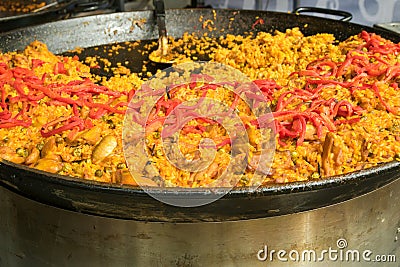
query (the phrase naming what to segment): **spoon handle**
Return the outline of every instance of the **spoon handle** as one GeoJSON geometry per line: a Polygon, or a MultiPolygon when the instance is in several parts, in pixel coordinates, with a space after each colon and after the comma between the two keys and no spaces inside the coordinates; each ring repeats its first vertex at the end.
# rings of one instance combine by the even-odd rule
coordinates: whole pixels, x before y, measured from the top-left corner
{"type": "Polygon", "coordinates": [[[167,32],[165,22],[165,9],[164,0],[153,0],[153,4],[155,8],[155,14],[157,21],[158,28],[159,34],[159,38],[162,38],[167,37],[167,32]]]}

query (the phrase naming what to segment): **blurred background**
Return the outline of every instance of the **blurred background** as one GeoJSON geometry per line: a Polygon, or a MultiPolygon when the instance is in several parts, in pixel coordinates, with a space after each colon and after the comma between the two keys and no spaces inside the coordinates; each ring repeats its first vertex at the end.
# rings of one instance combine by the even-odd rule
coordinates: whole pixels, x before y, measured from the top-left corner
{"type": "MultiPolygon", "coordinates": [[[[262,10],[285,12],[290,12],[299,7],[315,7],[346,11],[350,12],[353,16],[351,22],[369,26],[391,22],[400,22],[400,0],[165,0],[165,4],[166,8],[174,8],[205,7],[219,9],[239,9],[262,10]]],[[[125,11],[146,10],[153,9],[153,0],[0,0],[0,32],[8,31],[20,27],[24,27],[30,25],[68,18],[125,11]]],[[[325,15],[306,13],[306,15],[315,15],[329,17],[329,15],[325,15]]],[[[397,25],[397,32],[400,27],[397,25]]]]}
{"type": "MultiPolygon", "coordinates": [[[[352,22],[370,26],[377,23],[400,21],[400,0],[165,0],[166,8],[204,7],[238,9],[253,9],[274,11],[287,12],[291,12],[297,7],[317,7],[347,11],[353,14],[352,22]]],[[[125,0],[125,11],[148,9],[152,8],[152,0],[125,0]]],[[[118,1],[123,2],[123,0],[113,0],[118,1]]]]}
{"type": "MultiPolygon", "coordinates": [[[[293,10],[293,7],[300,6],[305,6],[327,8],[331,9],[348,11],[353,14],[352,22],[371,26],[376,23],[400,21],[400,0],[204,0],[204,5],[209,5],[215,8],[253,9],[260,9],[264,10],[288,12],[293,10]]],[[[178,2],[170,0],[166,2],[178,2]]]]}

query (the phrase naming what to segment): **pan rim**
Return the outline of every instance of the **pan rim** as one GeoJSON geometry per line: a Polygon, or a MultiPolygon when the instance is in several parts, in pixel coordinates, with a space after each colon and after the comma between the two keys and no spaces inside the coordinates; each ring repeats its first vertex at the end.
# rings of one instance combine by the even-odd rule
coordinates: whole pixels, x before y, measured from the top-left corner
{"type": "MultiPolygon", "coordinates": [[[[35,174],[39,177],[49,182],[77,188],[99,191],[106,190],[116,192],[122,192],[137,195],[146,195],[147,191],[153,194],[168,194],[173,195],[180,194],[184,195],[191,194],[200,196],[207,194],[226,195],[227,198],[242,195],[252,196],[253,195],[286,194],[296,192],[306,192],[324,188],[324,189],[343,185],[363,180],[371,176],[377,176],[382,172],[392,169],[400,168],[400,161],[395,159],[389,162],[381,163],[376,166],[340,175],[331,176],[325,179],[312,180],[301,182],[297,182],[278,184],[273,184],[266,186],[260,186],[254,190],[251,190],[247,187],[235,187],[229,190],[229,188],[175,188],[177,187],[157,188],[147,187],[145,190],[138,186],[118,184],[89,180],[82,178],[50,173],[11,162],[4,160],[0,161],[0,168],[8,168],[17,169],[35,174]]],[[[400,179],[399,176],[393,180],[400,179]]],[[[0,176],[0,182],[2,182],[1,175],[0,176]]]]}
{"type": "MultiPolygon", "coordinates": [[[[277,192],[296,191],[308,191],[312,188],[326,187],[326,185],[334,186],[340,184],[347,183],[357,177],[361,177],[370,173],[377,172],[392,168],[400,167],[400,162],[394,160],[393,162],[385,163],[381,163],[377,166],[370,168],[341,175],[338,175],[319,180],[289,183],[276,186],[264,186],[254,191],[255,194],[277,192]]],[[[301,19],[311,19],[316,22],[321,21],[327,22],[331,21],[338,24],[351,25],[364,29],[377,31],[383,34],[388,32],[379,29],[373,28],[369,26],[327,18],[300,14],[275,11],[264,11],[260,12],[255,10],[218,9],[202,8],[203,9],[190,8],[184,9],[166,9],[166,15],[177,13],[192,13],[200,11],[199,16],[203,13],[219,13],[236,15],[241,14],[249,14],[261,17],[266,16],[270,14],[280,16],[295,17],[301,19]]],[[[106,20],[116,18],[132,18],[132,14],[141,14],[145,16],[151,16],[152,10],[144,10],[142,11],[135,11],[119,12],[107,14],[103,14],[91,15],[83,17],[69,18],[64,20],[49,22],[38,25],[16,29],[9,32],[0,33],[0,36],[7,36],[18,31],[22,36],[25,31],[40,29],[47,26],[55,30],[54,25],[62,25],[69,22],[76,22],[83,23],[98,19],[106,20]]],[[[107,184],[111,185],[116,189],[129,189],[136,193],[144,191],[142,190],[136,191],[128,185],[119,186],[114,184],[85,180],[68,176],[49,174],[53,176],[65,181],[87,184],[92,187],[100,187],[111,188],[107,184]]],[[[46,178],[48,173],[21,165],[15,166],[35,173],[41,174],[46,178]]],[[[229,195],[234,195],[246,192],[246,188],[235,188],[230,191],[229,195]]],[[[400,37],[400,34],[393,33],[389,33],[392,38],[400,37]]],[[[13,165],[2,160],[0,164],[8,164],[13,165]]],[[[68,0],[67,4],[74,1],[75,0],[68,0]]],[[[197,190],[190,189],[194,192],[197,190]]]]}
{"type": "MultiPolygon", "coordinates": [[[[395,160],[374,167],[342,175],[319,180],[263,187],[250,193],[243,188],[236,188],[220,199],[204,208],[188,209],[176,209],[172,207],[168,207],[151,198],[141,189],[136,187],[91,181],[69,176],[64,176],[47,173],[24,166],[0,160],[0,186],[14,189],[21,195],[40,202],[69,210],[106,217],[140,220],[159,221],[229,221],[241,219],[252,219],[282,215],[310,210],[334,204],[360,196],[378,189],[395,180],[400,180],[400,162],[395,160]],[[61,199],[54,190],[68,190],[72,191],[68,199],[61,199]],[[87,199],[88,206],[74,206],[76,197],[80,200],[87,199]],[[107,205],[111,204],[122,206],[120,210],[109,210],[107,205]],[[266,209],[282,208],[279,213],[268,214],[266,209]],[[97,203],[102,205],[95,208],[89,206],[97,203]],[[131,204],[136,205],[133,209],[131,204]]],[[[26,35],[31,34],[35,37],[49,30],[57,30],[57,26],[63,27],[68,25],[68,21],[74,20],[73,26],[87,22],[91,24],[107,23],[113,20],[122,21],[125,28],[127,18],[138,17],[151,18],[151,11],[133,11],[128,12],[98,15],[69,19],[16,30],[0,34],[0,49],[6,49],[12,43],[13,49],[27,44],[26,35]]],[[[296,24],[303,25],[311,20],[316,23],[323,22],[335,22],[334,26],[339,28],[350,28],[349,32],[365,30],[371,30],[383,36],[389,36],[391,40],[400,41],[400,35],[358,24],[323,18],[269,11],[263,12],[240,10],[241,15],[266,17],[276,15],[275,19],[294,18],[296,24]]],[[[199,10],[190,9],[167,10],[167,15],[187,15],[191,16],[199,10]]],[[[208,192],[201,189],[190,189],[192,194],[200,197],[208,192]]],[[[215,10],[222,15],[231,15],[238,10],[215,10]]],[[[212,9],[201,9],[196,15],[208,14],[212,16],[212,9]]],[[[155,27],[146,26],[149,36],[155,36],[155,27]]],[[[120,33],[123,38],[131,37],[128,30],[120,33]]],[[[63,29],[59,29],[57,34],[64,34],[63,29]]],[[[221,194],[226,192],[215,191],[214,193],[221,194]]],[[[111,40],[108,44],[115,41],[114,36],[111,40]]],[[[336,35],[341,32],[330,32],[336,35]]]]}

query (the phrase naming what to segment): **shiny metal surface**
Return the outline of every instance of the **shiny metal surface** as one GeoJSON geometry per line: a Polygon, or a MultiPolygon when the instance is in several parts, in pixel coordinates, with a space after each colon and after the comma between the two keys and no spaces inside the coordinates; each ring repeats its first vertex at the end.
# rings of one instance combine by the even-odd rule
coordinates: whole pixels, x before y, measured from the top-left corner
{"type": "Polygon", "coordinates": [[[368,194],[336,205],[296,214],[259,219],[217,223],[161,223],[114,219],[88,215],[64,210],[41,204],[23,197],[0,186],[0,266],[174,266],[399,266],[400,258],[400,179],[390,184],[368,194]],[[339,239],[346,239],[347,247],[342,249],[343,256],[356,250],[362,253],[366,250],[372,251],[371,259],[376,255],[392,255],[391,262],[396,257],[397,262],[388,263],[366,262],[361,258],[359,262],[350,257],[340,260],[340,250],[337,243],[339,239]],[[301,253],[312,250],[318,252],[316,261],[300,260],[295,262],[286,256],[289,262],[282,262],[277,257],[277,250],[295,250],[301,253]],[[272,263],[269,256],[264,262],[257,259],[257,253],[261,257],[265,256],[262,250],[266,244],[270,250],[276,250],[272,263]],[[324,261],[319,261],[322,251],[330,249],[338,251],[336,261],[330,260],[328,254],[324,254],[324,261]]]}
{"type": "Polygon", "coordinates": [[[400,35],[400,22],[391,22],[387,23],[378,23],[373,26],[381,29],[383,29],[394,32],[400,35]]]}

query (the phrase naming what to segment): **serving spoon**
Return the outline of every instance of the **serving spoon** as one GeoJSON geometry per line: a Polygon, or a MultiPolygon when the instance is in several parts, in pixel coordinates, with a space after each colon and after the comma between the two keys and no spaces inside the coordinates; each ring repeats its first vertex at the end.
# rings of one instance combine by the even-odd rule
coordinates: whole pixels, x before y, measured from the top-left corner
{"type": "Polygon", "coordinates": [[[53,7],[58,5],[65,1],[66,0],[57,0],[57,1],[49,3],[43,6],[32,11],[32,13],[36,13],[41,11],[46,10],[53,7]]]}
{"type": "Polygon", "coordinates": [[[155,8],[155,13],[157,21],[158,28],[159,34],[158,45],[158,49],[150,53],[149,58],[152,62],[158,63],[171,64],[175,62],[174,56],[168,46],[168,40],[166,27],[165,20],[165,9],[164,0],[153,0],[153,4],[155,8]]]}

